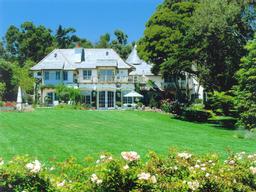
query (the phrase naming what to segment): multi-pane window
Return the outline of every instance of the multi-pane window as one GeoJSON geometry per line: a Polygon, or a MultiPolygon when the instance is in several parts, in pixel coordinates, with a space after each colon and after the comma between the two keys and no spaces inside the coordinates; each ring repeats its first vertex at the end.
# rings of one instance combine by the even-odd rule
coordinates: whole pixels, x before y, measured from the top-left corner
{"type": "Polygon", "coordinates": [[[56,80],[60,80],[60,72],[56,72],[56,80]]]}
{"type": "Polygon", "coordinates": [[[65,71],[63,73],[63,80],[66,81],[68,80],[68,73],[69,72],[65,71]]]}
{"type": "Polygon", "coordinates": [[[102,81],[113,81],[114,77],[114,70],[108,69],[104,70],[99,70],[98,74],[99,72],[99,80],[102,81]]]}
{"type": "Polygon", "coordinates": [[[44,73],[44,78],[45,80],[49,80],[49,72],[47,71],[45,72],[44,73]]]}
{"type": "Polygon", "coordinates": [[[83,70],[83,79],[86,80],[90,80],[91,79],[92,71],[90,70],[83,70]]]}

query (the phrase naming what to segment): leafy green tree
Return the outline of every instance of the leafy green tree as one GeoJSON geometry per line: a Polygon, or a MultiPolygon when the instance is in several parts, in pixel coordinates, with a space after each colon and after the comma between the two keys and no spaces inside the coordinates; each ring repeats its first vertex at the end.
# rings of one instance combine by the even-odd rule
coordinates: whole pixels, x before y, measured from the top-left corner
{"type": "Polygon", "coordinates": [[[106,33],[102,35],[101,34],[99,42],[96,43],[95,47],[98,48],[109,48],[110,44],[109,46],[110,42],[110,34],[108,33],[106,33]]]}
{"type": "Polygon", "coordinates": [[[255,60],[256,56],[256,34],[253,40],[249,41],[247,45],[246,44],[247,55],[241,59],[242,64],[241,62],[240,68],[241,67],[236,74],[236,78],[238,82],[238,86],[234,86],[234,88],[236,95],[236,105],[238,109],[240,116],[240,121],[243,126],[248,129],[251,129],[256,128],[256,64],[255,60]]]}
{"type": "Polygon", "coordinates": [[[15,87],[12,83],[11,78],[12,80],[12,70],[13,66],[18,65],[17,62],[14,62],[8,61],[4,59],[0,58],[0,82],[4,83],[6,88],[4,93],[3,95],[3,99],[6,100],[14,100],[15,98],[15,93],[14,89],[15,87]]]}
{"type": "Polygon", "coordinates": [[[93,48],[94,45],[88,40],[86,39],[80,39],[79,42],[80,46],[84,48],[93,48]]]}
{"type": "Polygon", "coordinates": [[[63,26],[59,25],[58,29],[57,29],[55,37],[58,45],[58,48],[66,48],[70,47],[71,43],[72,43],[74,38],[76,38],[74,34],[72,34],[76,32],[74,28],[63,28],[61,27],[63,26]]]}
{"type": "Polygon", "coordinates": [[[152,72],[155,74],[161,73],[165,78],[172,78],[174,81],[176,86],[177,94],[178,99],[181,99],[182,94],[179,85],[178,80],[184,76],[184,72],[192,72],[191,67],[191,62],[188,62],[188,50],[185,45],[184,41],[186,36],[189,29],[193,14],[197,6],[197,1],[193,0],[187,0],[189,1],[181,0],[165,0],[163,4],[160,5],[156,11],[151,17],[147,23],[146,28],[144,32],[144,36],[139,40],[138,45],[138,51],[140,56],[145,60],[149,62],[154,64],[152,72]]]}
{"type": "Polygon", "coordinates": [[[247,16],[246,11],[250,5],[244,1],[228,0],[203,0],[198,6],[192,18],[187,37],[186,36],[185,44],[187,48],[186,54],[190,56],[189,59],[197,69],[197,74],[204,86],[209,91],[228,91],[236,82],[234,75],[239,68],[240,59],[245,53],[244,47],[248,39],[251,39],[253,34],[253,29],[250,20],[247,16]]]}
{"type": "Polygon", "coordinates": [[[11,54],[12,58],[17,59],[18,59],[21,66],[23,66],[25,61],[25,60],[30,59],[36,62],[38,62],[54,48],[53,40],[54,40],[53,36],[51,34],[51,30],[44,27],[45,26],[39,25],[41,26],[36,26],[31,22],[25,22],[21,25],[20,29],[14,26],[10,26],[5,36],[6,42],[7,51],[11,54]]]}
{"type": "Polygon", "coordinates": [[[131,45],[127,43],[128,37],[128,35],[124,33],[124,32],[120,30],[117,30],[114,32],[115,38],[111,43],[110,47],[114,49],[121,57],[121,58],[126,59],[131,51],[132,50],[132,46],[131,45]]]}
{"type": "Polygon", "coordinates": [[[30,71],[31,66],[35,65],[35,63],[33,61],[27,60],[24,67],[22,67],[15,65],[12,68],[12,84],[16,86],[21,86],[21,88],[27,92],[28,92],[32,93],[34,84],[34,78],[32,78],[29,69],[30,71]]]}

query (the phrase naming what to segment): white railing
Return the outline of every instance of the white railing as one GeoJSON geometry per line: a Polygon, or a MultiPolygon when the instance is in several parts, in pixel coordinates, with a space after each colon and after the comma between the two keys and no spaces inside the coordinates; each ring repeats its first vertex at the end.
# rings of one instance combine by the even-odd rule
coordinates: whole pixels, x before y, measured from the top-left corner
{"type": "Polygon", "coordinates": [[[136,76],[138,77],[130,76],[91,76],[91,78],[87,79],[80,79],[80,83],[135,83],[146,84],[148,80],[146,77],[136,76]]]}

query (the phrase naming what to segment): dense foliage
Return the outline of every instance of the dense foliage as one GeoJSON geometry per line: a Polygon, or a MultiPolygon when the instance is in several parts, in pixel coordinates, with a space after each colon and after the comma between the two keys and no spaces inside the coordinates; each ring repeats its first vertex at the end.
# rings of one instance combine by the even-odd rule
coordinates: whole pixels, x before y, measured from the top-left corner
{"type": "Polygon", "coordinates": [[[77,191],[99,191],[97,192],[106,191],[135,191],[139,192],[160,191],[209,191],[213,192],[224,191],[256,191],[256,167],[255,162],[256,158],[256,154],[247,154],[243,152],[235,154],[231,154],[225,161],[221,160],[217,155],[211,155],[199,157],[186,152],[177,153],[176,151],[172,150],[167,157],[163,158],[152,152],[149,155],[149,159],[145,162],[140,160],[140,156],[135,152],[121,152],[122,159],[117,159],[108,154],[101,154],[95,164],[92,158],[86,158],[84,163],[78,163],[73,157],[61,163],[51,162],[47,164],[43,164],[37,160],[33,160],[27,156],[13,158],[10,162],[5,162],[1,158],[0,163],[0,190],[8,192],[17,191],[77,191]]]}
{"type": "Polygon", "coordinates": [[[174,78],[175,81],[182,76],[184,72],[197,75],[200,84],[210,91],[228,91],[236,82],[234,76],[235,72],[239,69],[240,58],[245,55],[244,47],[247,41],[253,37],[253,33],[255,28],[254,23],[255,13],[253,4],[247,1],[225,0],[181,0],[165,0],[151,17],[147,23],[144,35],[140,40],[138,46],[138,50],[143,59],[154,64],[153,72],[156,73],[160,72],[165,76],[174,78]]]}
{"type": "Polygon", "coordinates": [[[238,84],[235,88],[236,96],[236,103],[239,113],[241,114],[240,119],[241,124],[248,129],[251,129],[256,128],[256,60],[255,62],[256,54],[256,35],[253,41],[248,42],[248,43],[246,47],[248,54],[244,57],[243,57],[241,61],[242,61],[240,70],[236,73],[238,84]]]}
{"type": "Polygon", "coordinates": [[[187,61],[186,57],[184,50],[184,41],[189,28],[188,28],[191,21],[192,15],[197,5],[196,0],[184,1],[170,0],[166,0],[163,4],[159,6],[156,12],[154,13],[146,24],[146,28],[143,36],[138,43],[138,51],[141,57],[145,60],[153,64],[153,73],[157,74],[161,72],[165,78],[174,80],[175,84],[177,90],[178,98],[179,99],[181,95],[180,87],[178,81],[182,77],[184,76],[184,71],[191,71],[191,67],[187,61]]]}

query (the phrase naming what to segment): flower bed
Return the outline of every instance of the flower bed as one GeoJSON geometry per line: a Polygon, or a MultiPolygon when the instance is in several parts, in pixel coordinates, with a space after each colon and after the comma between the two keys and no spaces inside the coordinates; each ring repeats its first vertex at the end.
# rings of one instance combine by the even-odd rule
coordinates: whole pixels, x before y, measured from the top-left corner
{"type": "Polygon", "coordinates": [[[88,157],[85,163],[78,163],[73,158],[61,163],[53,163],[46,165],[39,161],[32,159],[27,156],[13,158],[11,161],[7,162],[0,160],[0,191],[97,191],[101,192],[106,191],[146,191],[221,191],[256,191],[256,154],[239,153],[230,155],[226,160],[220,160],[217,155],[211,155],[200,157],[194,155],[187,152],[178,153],[173,151],[166,158],[162,158],[154,153],[150,153],[148,162],[144,162],[140,160],[140,156],[135,152],[121,152],[121,158],[117,159],[108,154],[102,154],[96,162],[88,157]]]}
{"type": "Polygon", "coordinates": [[[4,102],[0,101],[0,111],[14,111],[16,106],[16,103],[7,101],[8,102],[4,102]]]}

